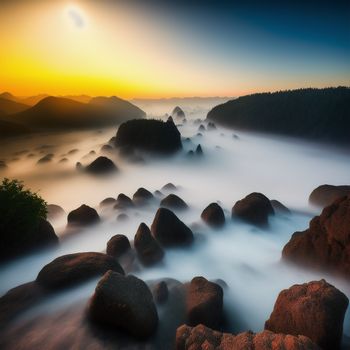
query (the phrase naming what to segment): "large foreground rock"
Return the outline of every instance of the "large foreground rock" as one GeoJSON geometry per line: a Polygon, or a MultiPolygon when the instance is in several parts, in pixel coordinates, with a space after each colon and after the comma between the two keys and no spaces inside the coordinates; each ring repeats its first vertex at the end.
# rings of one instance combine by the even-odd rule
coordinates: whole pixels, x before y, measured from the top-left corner
{"type": "Polygon", "coordinates": [[[274,309],[269,319],[265,324],[265,328],[274,332],[296,335],[304,335],[308,337],[317,344],[324,350],[335,350],[340,348],[342,336],[344,316],[349,302],[347,297],[344,294],[324,280],[321,280],[293,286],[288,289],[282,291],[279,295],[275,304],[274,309]]]}
{"type": "Polygon", "coordinates": [[[331,204],[336,200],[343,196],[350,195],[350,186],[346,185],[339,186],[335,186],[326,184],[318,187],[312,191],[309,197],[309,202],[314,205],[319,206],[323,208],[331,204]]]}
{"type": "Polygon", "coordinates": [[[211,203],[205,208],[201,214],[201,217],[204,222],[208,225],[212,227],[217,228],[222,227],[225,223],[225,216],[222,208],[216,203],[211,203]]]}
{"type": "Polygon", "coordinates": [[[151,228],[152,235],[165,247],[183,246],[190,245],[193,241],[193,234],[191,230],[181,221],[178,218],[173,212],[166,208],[159,208],[152,223],[151,228]]]}
{"type": "Polygon", "coordinates": [[[350,197],[342,197],[323,210],[320,216],[314,217],[310,222],[309,228],[302,232],[296,232],[283,249],[282,255],[284,260],[311,268],[324,269],[344,276],[350,278],[350,197]]]}
{"type": "Polygon", "coordinates": [[[64,288],[84,281],[97,276],[102,275],[108,270],[112,270],[124,275],[123,270],[116,259],[106,254],[93,252],[85,252],[83,253],[78,253],[65,255],[57,258],[42,268],[37,277],[36,281],[40,285],[50,289],[55,289],[64,288]]]}
{"type": "Polygon", "coordinates": [[[274,215],[274,210],[268,198],[262,194],[254,192],[248,195],[244,198],[236,202],[232,209],[232,216],[235,216],[243,220],[248,222],[259,226],[263,226],[268,224],[268,218],[270,215],[274,215]]]}
{"type": "Polygon", "coordinates": [[[96,223],[100,221],[99,215],[95,209],[83,204],[78,208],[74,210],[69,213],[67,219],[69,227],[70,226],[84,226],[96,223]]]}
{"type": "Polygon", "coordinates": [[[203,324],[209,327],[217,329],[221,324],[223,320],[223,289],[217,284],[209,281],[202,277],[194,277],[188,286],[187,297],[187,316],[189,325],[196,326],[194,325],[203,324]]]}
{"type": "Polygon", "coordinates": [[[139,150],[155,153],[165,154],[174,153],[182,148],[181,135],[174,123],[170,120],[164,122],[159,120],[143,119],[139,119],[135,120],[132,120],[122,124],[119,128],[116,137],[115,145],[118,147],[122,147],[130,149],[139,150]]]}
{"type": "Polygon", "coordinates": [[[255,334],[249,331],[235,335],[227,333],[222,333],[208,328],[203,325],[199,325],[195,327],[190,327],[186,325],[183,325],[177,329],[176,336],[176,350],[322,350],[308,338],[304,336],[296,336],[281,334],[276,334],[269,331],[265,331],[255,334]]]}
{"type": "Polygon", "coordinates": [[[112,271],[108,271],[99,282],[95,290],[95,292],[90,302],[89,311],[91,318],[96,322],[123,330],[136,337],[144,338],[150,336],[155,332],[158,322],[158,314],[154,303],[152,294],[147,285],[141,280],[132,275],[124,276],[118,273],[112,271]]]}

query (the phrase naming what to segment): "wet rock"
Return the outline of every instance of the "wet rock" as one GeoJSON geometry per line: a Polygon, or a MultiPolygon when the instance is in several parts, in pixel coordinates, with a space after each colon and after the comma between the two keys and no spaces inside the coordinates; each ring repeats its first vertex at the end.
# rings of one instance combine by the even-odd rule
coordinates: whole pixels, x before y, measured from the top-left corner
{"type": "Polygon", "coordinates": [[[275,212],[275,213],[286,214],[291,214],[291,211],[284,205],[279,201],[277,200],[271,200],[270,202],[275,212]]]}
{"type": "Polygon", "coordinates": [[[85,170],[89,173],[96,174],[102,174],[114,172],[118,170],[116,166],[113,161],[112,162],[109,158],[102,156],[100,156],[87,166],[86,166],[85,170]]]}
{"type": "Polygon", "coordinates": [[[199,143],[198,145],[195,152],[197,156],[202,156],[203,155],[203,151],[201,146],[199,143]]]}
{"type": "Polygon", "coordinates": [[[219,285],[209,281],[202,277],[194,277],[188,286],[187,299],[187,312],[188,324],[194,326],[200,324],[213,328],[218,328],[222,324],[223,318],[223,290],[219,285]]]}
{"type": "Polygon", "coordinates": [[[134,204],[130,197],[129,197],[122,193],[120,193],[117,198],[116,203],[114,206],[115,209],[125,209],[129,208],[134,207],[134,204]]]}
{"type": "Polygon", "coordinates": [[[155,332],[158,322],[158,317],[152,294],[147,286],[143,281],[132,275],[124,276],[109,270],[102,278],[97,285],[89,306],[89,312],[91,319],[100,324],[123,330],[136,337],[141,338],[145,338],[150,336],[155,332]]]}
{"type": "Polygon", "coordinates": [[[93,252],[85,252],[83,253],[78,253],[61,256],[55,259],[44,267],[39,273],[36,280],[38,284],[49,289],[58,289],[63,288],[80,283],[89,279],[103,274],[109,270],[115,271],[121,274],[125,273],[115,258],[105,254],[93,252]]]}
{"type": "Polygon", "coordinates": [[[185,201],[184,202],[181,198],[174,194],[170,194],[164,198],[160,203],[160,206],[163,207],[176,210],[183,210],[188,209],[188,206],[185,201]]]}
{"type": "Polygon", "coordinates": [[[324,269],[333,273],[341,275],[350,278],[350,234],[349,230],[350,224],[350,197],[342,197],[329,206],[323,209],[321,215],[313,218],[310,222],[309,228],[302,232],[295,232],[290,240],[283,249],[282,256],[284,260],[290,262],[311,268],[320,269],[324,269]]]}
{"type": "Polygon", "coordinates": [[[335,186],[325,184],[327,185],[322,185],[313,190],[309,197],[309,202],[312,204],[323,208],[331,204],[337,199],[344,196],[349,195],[350,195],[350,186],[348,185],[335,186]]]}
{"type": "Polygon", "coordinates": [[[202,350],[206,349],[211,350],[281,350],[322,350],[308,338],[304,336],[296,336],[281,334],[276,334],[266,330],[255,334],[250,331],[237,334],[237,335],[215,331],[202,325],[199,325],[195,327],[190,327],[186,325],[182,325],[177,329],[176,336],[176,350],[202,350]]]}
{"type": "Polygon", "coordinates": [[[185,114],[183,110],[178,106],[176,106],[173,110],[171,114],[173,117],[181,119],[181,118],[185,118],[185,114]]]}
{"type": "Polygon", "coordinates": [[[177,188],[174,184],[170,183],[168,183],[162,187],[161,190],[166,191],[176,191],[177,189],[177,188]]]}
{"type": "Polygon", "coordinates": [[[158,283],[152,288],[152,293],[155,301],[157,302],[155,303],[161,304],[165,303],[168,299],[169,293],[168,287],[165,281],[162,281],[158,283]]]}
{"type": "Polygon", "coordinates": [[[131,248],[129,240],[126,236],[121,234],[118,234],[114,236],[107,242],[107,247],[106,252],[107,254],[116,257],[114,258],[118,258],[128,252],[131,248]]]}
{"type": "Polygon", "coordinates": [[[68,225],[71,226],[77,225],[78,226],[84,226],[96,223],[100,221],[100,217],[95,209],[83,204],[78,208],[70,212],[67,217],[68,225]]]}
{"type": "Polygon", "coordinates": [[[254,192],[248,195],[244,198],[236,202],[232,209],[232,217],[237,217],[243,220],[248,222],[259,226],[263,226],[268,224],[268,218],[270,215],[274,215],[274,210],[268,198],[262,194],[254,192]]]}
{"type": "Polygon", "coordinates": [[[57,219],[66,215],[66,214],[63,208],[58,205],[52,204],[48,204],[47,207],[47,219],[49,220],[53,220],[57,219]]]}
{"type": "Polygon", "coordinates": [[[117,133],[116,138],[115,146],[120,147],[127,147],[133,150],[139,150],[153,153],[168,154],[174,153],[182,148],[181,135],[174,123],[171,121],[164,122],[159,120],[143,119],[135,119],[122,124],[120,126],[117,133]]]}
{"type": "Polygon", "coordinates": [[[102,207],[108,207],[116,204],[116,199],[111,197],[108,197],[106,198],[100,202],[99,206],[102,207]]]}
{"type": "Polygon", "coordinates": [[[295,335],[303,335],[308,337],[315,343],[325,350],[333,350],[340,349],[342,335],[344,316],[349,302],[347,297],[344,294],[324,280],[306,283],[301,285],[294,285],[288,289],[282,291],[279,295],[275,304],[274,309],[269,319],[265,324],[265,328],[274,332],[295,335]]]}
{"type": "Polygon", "coordinates": [[[208,225],[215,228],[216,227],[222,227],[225,223],[225,216],[222,208],[216,203],[211,203],[205,208],[201,214],[201,217],[204,222],[208,225]]]}
{"type": "Polygon", "coordinates": [[[154,198],[153,194],[149,191],[144,188],[140,188],[134,193],[133,198],[133,200],[135,204],[140,205],[144,205],[146,204],[154,198]]]}
{"type": "Polygon", "coordinates": [[[51,162],[53,157],[54,157],[54,154],[50,153],[52,154],[48,154],[41,158],[37,161],[37,164],[42,164],[46,163],[51,162]]]}
{"type": "Polygon", "coordinates": [[[166,208],[159,208],[152,223],[151,228],[152,235],[165,247],[182,246],[186,246],[192,244],[193,240],[193,234],[191,230],[181,221],[178,218],[173,212],[166,208]]]}
{"type": "Polygon", "coordinates": [[[163,249],[161,248],[159,244],[154,238],[151,234],[150,230],[146,224],[141,223],[134,238],[134,246],[136,250],[139,259],[143,265],[148,266],[153,265],[157,263],[163,259],[164,253],[163,249]]]}

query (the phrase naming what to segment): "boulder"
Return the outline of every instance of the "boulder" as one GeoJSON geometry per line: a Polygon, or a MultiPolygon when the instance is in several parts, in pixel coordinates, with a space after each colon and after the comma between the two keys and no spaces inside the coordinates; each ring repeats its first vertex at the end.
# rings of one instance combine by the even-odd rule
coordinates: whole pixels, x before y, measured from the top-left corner
{"type": "Polygon", "coordinates": [[[112,162],[109,158],[102,156],[99,157],[95,159],[95,160],[85,167],[85,171],[92,174],[104,174],[114,172],[118,170],[116,166],[113,161],[112,162]]]}
{"type": "Polygon", "coordinates": [[[47,219],[49,220],[53,220],[61,217],[67,214],[65,212],[63,209],[63,208],[58,205],[52,204],[48,204],[47,207],[47,219]]]}
{"type": "Polygon", "coordinates": [[[149,191],[144,188],[141,187],[134,193],[133,198],[134,203],[138,205],[144,205],[154,198],[153,194],[149,191]]]}
{"type": "Polygon", "coordinates": [[[80,151],[77,149],[73,149],[67,152],[68,155],[72,155],[77,153],[80,151]]]}
{"type": "Polygon", "coordinates": [[[129,197],[122,193],[120,193],[117,198],[116,202],[114,206],[115,209],[125,209],[130,208],[134,206],[134,204],[130,197],[129,197]]]}
{"type": "Polygon", "coordinates": [[[315,344],[308,338],[304,336],[296,336],[281,334],[276,334],[266,330],[255,334],[250,331],[238,334],[237,335],[215,331],[202,325],[199,325],[195,327],[190,327],[186,325],[182,325],[177,329],[176,336],[176,350],[250,350],[321,350],[321,348],[315,344]]]}
{"type": "Polygon", "coordinates": [[[216,227],[222,227],[225,223],[225,217],[223,209],[216,203],[211,203],[205,208],[201,214],[201,217],[204,222],[208,225],[215,228],[216,227]]]}
{"type": "Polygon", "coordinates": [[[116,220],[120,222],[124,222],[128,220],[129,218],[129,216],[127,214],[123,213],[122,213],[118,215],[116,219],[116,220]]]}
{"type": "Polygon", "coordinates": [[[275,212],[275,213],[286,214],[291,214],[291,211],[283,204],[280,201],[276,200],[271,200],[270,202],[275,212]]]}
{"type": "Polygon", "coordinates": [[[114,236],[107,242],[106,254],[113,256],[116,258],[118,258],[128,252],[131,248],[129,240],[126,236],[121,234],[118,234],[114,236]]]}
{"type": "Polygon", "coordinates": [[[83,253],[79,253],[64,255],[57,258],[42,268],[37,277],[36,282],[43,287],[50,289],[58,289],[67,287],[84,281],[94,277],[100,276],[109,270],[115,271],[121,274],[125,273],[115,258],[102,253],[92,252],[85,252],[83,253]]]}
{"type": "Polygon", "coordinates": [[[197,156],[201,156],[203,155],[203,151],[201,146],[199,143],[198,146],[196,148],[195,152],[197,156]]]}
{"type": "Polygon", "coordinates": [[[67,163],[68,161],[68,159],[66,158],[61,158],[59,161],[59,163],[67,163]]]}
{"type": "Polygon", "coordinates": [[[173,110],[171,114],[173,117],[181,119],[181,118],[185,118],[185,114],[183,110],[178,106],[176,106],[173,110]]]}
{"type": "Polygon", "coordinates": [[[69,227],[70,226],[84,226],[96,223],[100,221],[100,217],[95,209],[83,204],[78,208],[74,210],[69,213],[67,219],[69,227]]]}
{"type": "Polygon", "coordinates": [[[268,198],[262,194],[254,192],[248,195],[244,198],[236,202],[232,209],[232,217],[237,217],[245,221],[253,224],[259,226],[264,226],[268,224],[268,218],[270,215],[274,215],[274,210],[268,198]]]}
{"type": "Polygon", "coordinates": [[[206,131],[206,129],[204,125],[202,124],[201,124],[198,129],[199,133],[200,132],[206,131]]]}
{"type": "Polygon", "coordinates": [[[161,190],[164,191],[176,191],[177,189],[177,188],[174,184],[170,183],[168,183],[162,187],[161,190]]]}
{"type": "Polygon", "coordinates": [[[105,153],[111,153],[115,150],[114,149],[110,144],[106,144],[102,146],[100,150],[100,152],[105,153]]]}
{"type": "Polygon", "coordinates": [[[158,283],[152,288],[152,293],[155,301],[157,302],[155,303],[161,304],[165,303],[168,299],[169,293],[168,287],[165,281],[162,281],[158,283]]]}
{"type": "Polygon", "coordinates": [[[282,256],[285,261],[316,269],[321,269],[350,278],[350,197],[342,197],[329,206],[324,208],[320,216],[314,217],[310,222],[309,228],[302,232],[295,232],[290,240],[283,249],[282,256]]]}
{"type": "Polygon", "coordinates": [[[202,277],[194,277],[188,286],[187,295],[187,311],[188,325],[195,326],[199,324],[203,324],[206,326],[217,329],[222,324],[223,318],[223,289],[217,284],[209,281],[202,277]]]}
{"type": "Polygon", "coordinates": [[[173,121],[170,120],[165,122],[159,120],[143,119],[133,120],[121,124],[116,135],[115,147],[127,147],[133,150],[139,150],[153,153],[164,154],[170,154],[182,149],[181,135],[173,121]]]}
{"type": "Polygon", "coordinates": [[[344,316],[349,302],[347,297],[332,285],[328,284],[325,280],[320,280],[298,285],[294,285],[288,289],[282,291],[277,298],[273,311],[265,324],[265,329],[278,333],[282,333],[294,335],[303,335],[309,337],[312,341],[320,346],[324,350],[333,350],[340,349],[343,329],[344,316]]]}
{"type": "Polygon", "coordinates": [[[160,203],[160,206],[171,209],[177,210],[181,210],[188,209],[188,206],[185,201],[184,202],[181,198],[174,194],[170,194],[164,198],[160,203]]]}
{"type": "Polygon", "coordinates": [[[143,265],[148,266],[155,264],[162,260],[164,255],[164,251],[159,244],[151,234],[150,230],[146,224],[141,223],[134,238],[134,246],[136,250],[139,259],[143,265]]]}
{"type": "Polygon", "coordinates": [[[132,275],[125,276],[109,270],[98,283],[89,305],[89,313],[92,320],[100,324],[116,328],[117,330],[121,329],[138,338],[145,338],[150,336],[155,332],[158,322],[158,316],[151,292],[148,287],[143,281],[132,275]]]}
{"type": "Polygon", "coordinates": [[[159,208],[152,223],[151,228],[152,235],[165,247],[186,246],[192,244],[193,240],[193,234],[191,230],[181,221],[178,218],[173,212],[166,208],[159,208]]]}
{"type": "Polygon", "coordinates": [[[350,186],[348,185],[335,186],[326,184],[318,187],[312,191],[309,197],[309,203],[323,208],[331,204],[337,199],[344,196],[349,195],[350,195],[350,186]]]}
{"type": "Polygon", "coordinates": [[[216,130],[217,129],[215,123],[211,122],[209,122],[207,126],[207,129],[210,130],[216,130]]]}
{"type": "Polygon", "coordinates": [[[106,198],[100,202],[99,206],[102,207],[108,207],[114,205],[116,203],[116,199],[111,197],[108,197],[106,198]]]}
{"type": "Polygon", "coordinates": [[[50,153],[52,154],[48,154],[41,158],[37,161],[37,164],[42,164],[46,163],[51,162],[53,157],[54,157],[54,154],[50,153]]]}

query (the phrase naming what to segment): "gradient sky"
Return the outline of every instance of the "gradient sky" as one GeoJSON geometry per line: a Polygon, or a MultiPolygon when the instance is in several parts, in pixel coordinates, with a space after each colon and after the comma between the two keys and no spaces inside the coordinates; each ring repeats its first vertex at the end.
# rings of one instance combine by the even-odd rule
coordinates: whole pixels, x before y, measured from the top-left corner
{"type": "Polygon", "coordinates": [[[350,85],[350,2],[326,1],[205,1],[128,0],[122,1],[81,1],[1,0],[0,5],[0,91],[8,91],[21,96],[42,93],[60,95],[69,94],[116,95],[127,98],[136,97],[208,96],[236,96],[258,91],[271,91],[290,88],[350,85]]]}

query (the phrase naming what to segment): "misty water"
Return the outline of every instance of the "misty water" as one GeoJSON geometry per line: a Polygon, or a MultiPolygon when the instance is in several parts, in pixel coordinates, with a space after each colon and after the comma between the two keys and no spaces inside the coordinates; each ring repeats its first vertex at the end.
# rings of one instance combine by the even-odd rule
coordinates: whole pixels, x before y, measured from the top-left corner
{"type": "MultiPolygon", "coordinates": [[[[151,224],[159,204],[160,197],[148,206],[124,211],[130,218],[126,221],[117,221],[117,217],[122,211],[100,208],[99,203],[106,197],[116,197],[121,192],[131,197],[140,186],[153,192],[170,182],[178,186],[176,194],[186,201],[190,209],[175,214],[194,230],[196,238],[193,248],[167,250],[163,263],[155,267],[142,269],[134,273],[145,281],[170,277],[185,282],[200,274],[210,280],[223,279],[229,287],[224,290],[224,305],[232,331],[248,330],[261,331],[271,312],[278,293],[294,284],[325,278],[350,297],[350,284],[321,272],[313,272],[287,265],[281,261],[281,250],[294,231],[306,229],[311,218],[319,213],[319,209],[312,207],[308,204],[308,196],[315,187],[327,183],[337,185],[349,183],[350,165],[350,155],[340,150],[317,144],[279,137],[230,130],[220,127],[216,130],[203,132],[203,136],[196,136],[199,124],[194,123],[195,118],[205,118],[205,113],[192,113],[184,124],[178,126],[183,138],[184,150],[173,157],[163,158],[146,157],[144,163],[130,163],[115,154],[106,154],[117,163],[119,170],[115,175],[107,177],[95,177],[77,171],[75,165],[77,161],[87,164],[96,157],[87,154],[93,149],[99,155],[101,146],[116,134],[116,128],[99,130],[37,135],[18,140],[3,142],[0,152],[0,159],[6,160],[9,169],[1,170],[0,176],[23,180],[27,187],[38,192],[47,202],[62,206],[67,213],[84,203],[96,208],[103,219],[101,223],[70,235],[65,235],[66,218],[52,222],[57,234],[63,238],[58,248],[42,250],[0,266],[0,295],[20,284],[34,280],[42,267],[56,257],[69,253],[89,251],[104,251],[108,240],[115,234],[125,234],[132,240],[140,223],[151,224]],[[261,192],[271,199],[277,199],[292,210],[291,216],[278,214],[271,218],[268,229],[260,229],[231,218],[231,209],[235,202],[252,192],[261,192]],[[210,203],[218,201],[225,210],[227,224],[223,229],[215,230],[206,227],[200,220],[201,211],[210,203]],[[188,158],[185,151],[193,149],[200,143],[205,155],[200,158],[188,158]],[[48,153],[54,153],[53,161],[38,165],[36,160],[48,153]],[[65,157],[69,158],[65,164],[58,161],[65,157]],[[185,137],[191,137],[191,142],[185,141],[185,137]],[[69,150],[78,150],[67,155],[69,150]]],[[[55,296],[25,313],[26,319],[42,313],[53,313],[91,296],[96,285],[96,279],[55,296]]],[[[350,337],[350,316],[348,310],[343,332],[350,337]]]]}

